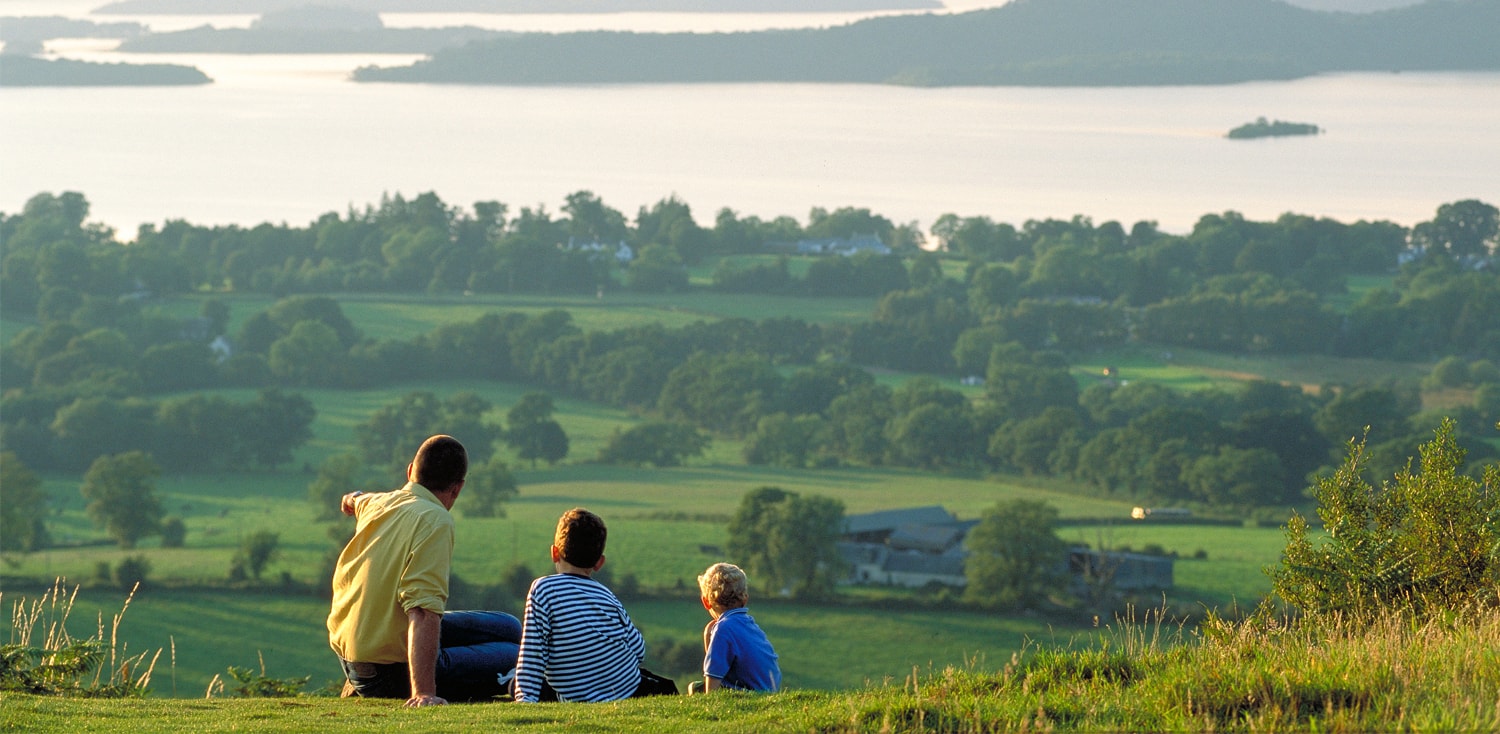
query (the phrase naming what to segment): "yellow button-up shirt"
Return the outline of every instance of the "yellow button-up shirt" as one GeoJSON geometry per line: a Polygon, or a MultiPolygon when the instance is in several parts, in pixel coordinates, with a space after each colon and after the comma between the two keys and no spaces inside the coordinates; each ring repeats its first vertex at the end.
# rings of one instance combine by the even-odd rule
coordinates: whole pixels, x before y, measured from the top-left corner
{"type": "Polygon", "coordinates": [[[454,522],[450,513],[429,490],[413,482],[398,490],[360,495],[353,500],[357,524],[355,534],[339,555],[333,579],[333,601],[327,622],[330,644],[336,654],[347,661],[374,663],[407,662],[408,610],[418,607],[442,614],[448,594],[451,557],[454,544],[454,522]]]}

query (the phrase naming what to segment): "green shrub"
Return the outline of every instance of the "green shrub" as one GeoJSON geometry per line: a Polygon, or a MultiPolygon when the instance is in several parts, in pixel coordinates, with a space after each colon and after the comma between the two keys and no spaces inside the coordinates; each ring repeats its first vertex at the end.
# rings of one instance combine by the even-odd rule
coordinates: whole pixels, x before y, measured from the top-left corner
{"type": "Polygon", "coordinates": [[[162,547],[167,548],[181,548],[185,545],[186,526],[181,518],[173,516],[165,519],[162,523],[160,531],[162,547]]]}
{"type": "Polygon", "coordinates": [[[145,583],[150,572],[151,564],[143,554],[124,557],[116,566],[113,571],[113,581],[115,586],[128,590],[145,583]]]}
{"type": "Polygon", "coordinates": [[[1451,609],[1469,604],[1494,605],[1500,584],[1500,466],[1489,465],[1481,482],[1461,473],[1465,451],[1456,444],[1454,421],[1445,418],[1432,441],[1422,446],[1420,470],[1407,467],[1377,489],[1361,479],[1367,459],[1364,441],[1352,441],[1347,459],[1333,476],[1320,479],[1313,491],[1327,539],[1316,546],[1309,537],[1307,521],[1296,513],[1286,525],[1287,543],[1281,564],[1271,571],[1275,595],[1306,614],[1340,613],[1364,617],[1390,607],[1419,611],[1451,609]]]}

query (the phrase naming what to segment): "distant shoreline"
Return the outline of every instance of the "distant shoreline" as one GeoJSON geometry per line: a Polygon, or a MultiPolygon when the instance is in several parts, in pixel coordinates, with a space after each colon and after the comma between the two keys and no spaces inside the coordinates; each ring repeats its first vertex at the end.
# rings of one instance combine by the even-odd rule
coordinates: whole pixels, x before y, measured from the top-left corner
{"type": "MultiPolygon", "coordinates": [[[[904,10],[942,10],[946,6],[939,0],[340,0],[337,5],[354,9],[394,13],[570,14],[605,14],[638,12],[707,13],[802,13],[904,10]]],[[[294,0],[118,0],[90,11],[97,15],[236,15],[259,14],[298,5],[294,0]]]]}
{"type": "Polygon", "coordinates": [[[0,87],[97,87],[138,86],[186,86],[211,84],[213,79],[196,67],[170,64],[99,63],[67,59],[42,59],[26,56],[6,56],[0,67],[0,87]]]}

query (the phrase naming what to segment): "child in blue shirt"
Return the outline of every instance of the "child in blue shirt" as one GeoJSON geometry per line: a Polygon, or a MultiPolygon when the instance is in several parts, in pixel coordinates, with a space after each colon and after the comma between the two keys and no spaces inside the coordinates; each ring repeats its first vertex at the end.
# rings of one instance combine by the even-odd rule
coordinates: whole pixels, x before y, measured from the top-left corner
{"type": "Polygon", "coordinates": [[[778,657],[763,631],[748,613],[748,583],[743,570],[731,564],[717,562],[698,577],[702,604],[712,618],[704,630],[705,651],[703,693],[725,688],[767,692],[774,692],[780,689],[781,673],[777,662],[778,657]]]}

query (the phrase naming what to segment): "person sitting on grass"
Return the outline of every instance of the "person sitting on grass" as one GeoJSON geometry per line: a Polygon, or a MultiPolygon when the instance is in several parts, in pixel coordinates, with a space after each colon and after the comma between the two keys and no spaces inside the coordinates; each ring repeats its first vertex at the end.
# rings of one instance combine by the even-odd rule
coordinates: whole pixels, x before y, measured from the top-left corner
{"type": "Polygon", "coordinates": [[[513,615],[491,611],[447,611],[455,524],[450,512],[464,485],[469,461],[464,446],[451,436],[439,435],[426,439],[407,468],[407,485],[391,492],[352,492],[341,497],[340,510],[356,519],[355,533],[338,558],[332,581],[332,602],[327,624],[330,645],[346,673],[345,696],[404,699],[407,707],[439,705],[450,701],[487,701],[504,693],[498,677],[515,666],[522,625],[513,615]]]}
{"type": "Polygon", "coordinates": [[[563,701],[594,702],[613,701],[641,695],[645,674],[640,666],[645,654],[644,640],[617,597],[601,583],[590,577],[605,564],[604,550],[607,531],[602,519],[585,509],[575,508],[561,515],[550,551],[557,573],[536,579],[531,585],[525,605],[523,629],[514,681],[515,702],[563,701]]]}
{"type": "MultiPolygon", "coordinates": [[[[777,655],[765,634],[748,612],[748,583],[745,573],[737,566],[726,563],[715,563],[698,578],[702,604],[712,618],[704,630],[705,655],[703,665],[704,678],[702,692],[707,693],[722,688],[767,692],[774,692],[780,689],[781,677],[777,655]]],[[[689,686],[689,693],[695,692],[695,686],[689,686]]]]}

